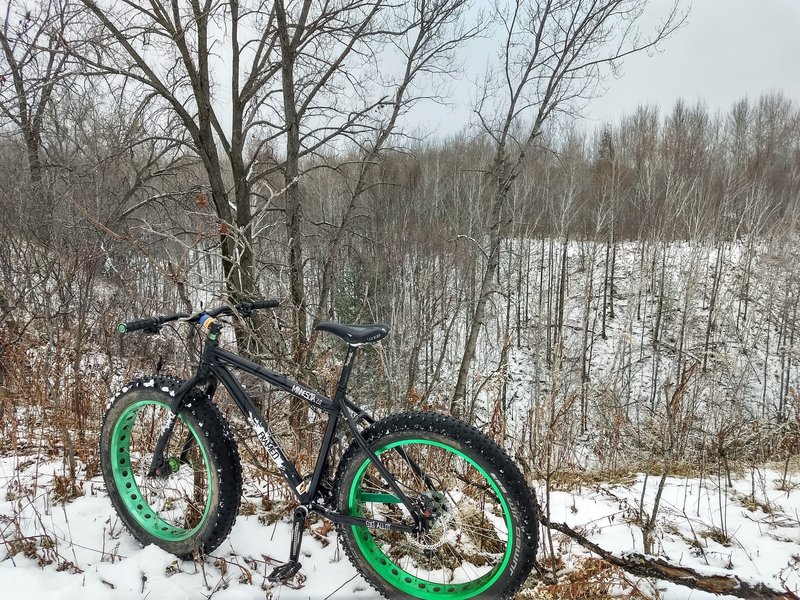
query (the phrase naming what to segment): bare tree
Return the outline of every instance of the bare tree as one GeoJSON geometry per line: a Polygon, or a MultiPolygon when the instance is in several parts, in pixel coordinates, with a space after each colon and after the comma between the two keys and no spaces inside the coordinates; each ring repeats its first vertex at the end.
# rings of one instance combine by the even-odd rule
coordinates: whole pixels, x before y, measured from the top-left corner
{"type": "Polygon", "coordinates": [[[613,70],[626,55],[655,48],[682,24],[683,18],[676,4],[658,27],[647,37],[641,37],[638,24],[647,4],[645,0],[512,0],[495,4],[495,17],[503,35],[502,66],[497,76],[488,74],[475,112],[483,132],[491,139],[495,150],[493,162],[487,173],[492,185],[486,222],[487,260],[476,304],[468,326],[468,333],[453,397],[452,410],[456,415],[462,412],[470,366],[474,357],[479,334],[484,324],[486,306],[494,290],[494,282],[499,265],[501,241],[506,233],[509,218],[504,211],[513,181],[519,176],[526,157],[536,145],[546,123],[559,113],[573,107],[575,102],[593,95],[601,84],[606,67],[613,70]]]}
{"type": "Polygon", "coordinates": [[[219,227],[219,241],[227,293],[231,301],[256,294],[259,286],[256,259],[256,235],[269,215],[279,210],[283,216],[289,294],[294,308],[292,352],[296,364],[302,364],[308,350],[308,312],[318,322],[326,309],[338,252],[354,203],[368,185],[369,165],[392,137],[398,121],[421,93],[413,85],[423,76],[447,71],[453,49],[477,30],[459,26],[467,0],[390,4],[382,0],[339,0],[333,3],[218,0],[124,3],[105,8],[92,0],[81,0],[89,12],[90,43],[74,50],[90,73],[121,78],[120,93],[132,86],[145,90],[144,101],[155,103],[178,118],[187,135],[178,142],[201,159],[219,227]],[[321,293],[308,294],[304,249],[306,230],[302,181],[306,172],[325,163],[324,154],[354,146],[362,149],[357,159],[363,164],[352,190],[352,199],[335,231],[328,258],[324,263],[321,293]],[[396,78],[383,77],[377,55],[394,46],[405,66],[396,78]],[[231,73],[227,81],[219,81],[222,72],[231,73]]]}
{"type": "MultiPolygon", "coordinates": [[[[187,137],[178,136],[174,141],[199,157],[203,165],[213,207],[219,222],[219,239],[226,290],[231,300],[253,295],[257,287],[252,274],[253,252],[249,227],[252,214],[249,190],[250,178],[240,176],[245,164],[243,129],[247,105],[279,67],[268,56],[275,30],[267,26],[250,55],[251,60],[247,80],[240,85],[242,52],[245,45],[238,40],[238,27],[245,27],[245,16],[239,17],[238,3],[207,2],[127,3],[106,8],[90,0],[83,0],[87,13],[87,44],[69,48],[84,65],[86,73],[117,79],[116,93],[124,95],[140,89],[142,105],[157,104],[160,109],[175,116],[182,125],[187,137]],[[231,34],[224,37],[232,56],[231,92],[226,114],[222,114],[217,98],[213,65],[218,47],[223,37],[221,30],[227,10],[231,11],[231,34]],[[223,125],[226,117],[235,125],[227,130],[223,125]],[[232,190],[228,173],[235,172],[232,190]]],[[[256,8],[245,12],[249,26],[255,26],[264,15],[256,8]]]]}
{"type": "MultiPolygon", "coordinates": [[[[462,14],[469,6],[466,0],[447,0],[440,2],[430,2],[426,0],[414,0],[397,13],[391,29],[397,33],[392,42],[402,60],[398,76],[384,87],[389,91],[381,102],[382,114],[374,123],[372,131],[363,136],[355,173],[347,187],[347,201],[339,225],[333,230],[326,257],[323,263],[318,304],[314,316],[314,326],[328,314],[330,305],[329,297],[334,286],[339,265],[339,254],[358,201],[374,182],[373,173],[382,153],[390,149],[393,138],[399,137],[398,122],[420,99],[426,86],[437,82],[419,80],[448,76],[456,71],[455,49],[480,31],[480,23],[464,27],[462,14]]],[[[314,331],[308,353],[313,349],[317,337],[314,331]]]]}
{"type": "Polygon", "coordinates": [[[63,53],[65,36],[70,28],[75,13],[67,0],[50,0],[31,7],[21,2],[9,1],[0,28],[0,48],[2,52],[0,66],[0,117],[11,123],[24,140],[30,184],[32,193],[41,204],[38,212],[37,227],[39,234],[44,234],[51,217],[52,205],[43,188],[42,135],[46,110],[53,96],[54,89],[68,74],[67,56],[63,53]]]}

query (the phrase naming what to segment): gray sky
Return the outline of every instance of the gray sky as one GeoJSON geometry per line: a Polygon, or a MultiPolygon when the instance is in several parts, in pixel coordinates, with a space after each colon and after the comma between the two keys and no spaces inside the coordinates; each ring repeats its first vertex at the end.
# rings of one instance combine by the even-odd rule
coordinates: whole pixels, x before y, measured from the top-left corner
{"type": "MultiPolygon", "coordinates": [[[[702,99],[711,110],[726,110],[737,100],[747,96],[754,99],[765,92],[780,91],[800,102],[800,0],[693,0],[682,0],[683,9],[690,8],[687,24],[663,44],[661,52],[650,56],[644,53],[625,58],[618,80],[608,76],[606,94],[588,102],[583,111],[586,126],[592,129],[607,121],[613,122],[643,103],[657,104],[663,112],[668,111],[680,97],[692,103],[702,99]]],[[[453,83],[453,107],[439,107],[427,104],[416,108],[410,118],[422,126],[424,131],[447,135],[463,129],[470,119],[471,96],[475,93],[468,81],[453,83]]],[[[468,77],[473,78],[485,68],[489,48],[496,54],[496,45],[488,39],[463,49],[468,77]]],[[[674,0],[651,0],[642,29],[653,27],[669,12],[674,0]]]]}
{"type": "MultiPolygon", "coordinates": [[[[702,98],[711,109],[727,109],[735,101],[747,95],[754,99],[764,92],[783,90],[790,98],[800,99],[800,0],[693,0],[686,26],[664,44],[662,53],[653,56],[641,55],[629,57],[624,64],[622,78],[608,81],[608,91],[604,96],[591,102],[586,111],[591,121],[613,120],[642,103],[656,103],[666,111],[681,97],[692,103],[702,98]]],[[[653,9],[663,13],[670,4],[670,0],[653,0],[653,9]]]]}

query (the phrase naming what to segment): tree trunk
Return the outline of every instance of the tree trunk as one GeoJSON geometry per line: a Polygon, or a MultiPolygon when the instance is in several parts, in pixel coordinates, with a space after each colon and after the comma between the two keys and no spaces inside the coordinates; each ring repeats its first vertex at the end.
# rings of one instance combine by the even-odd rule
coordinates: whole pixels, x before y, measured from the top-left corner
{"type": "MultiPolygon", "coordinates": [[[[496,228],[490,234],[490,250],[486,268],[483,275],[475,308],[470,323],[467,341],[463,354],[450,411],[453,416],[458,417],[462,415],[465,407],[466,386],[470,367],[476,351],[478,337],[485,321],[485,312],[488,301],[494,291],[494,280],[499,266],[500,246],[499,219],[496,228]]],[[[502,200],[496,198],[497,211],[502,204],[502,200]]]]}
{"type": "Polygon", "coordinates": [[[702,371],[706,373],[708,360],[710,342],[712,330],[715,322],[715,310],[722,273],[722,267],[724,251],[724,244],[720,240],[714,268],[711,295],[709,303],[708,316],[705,335],[702,371]]]}

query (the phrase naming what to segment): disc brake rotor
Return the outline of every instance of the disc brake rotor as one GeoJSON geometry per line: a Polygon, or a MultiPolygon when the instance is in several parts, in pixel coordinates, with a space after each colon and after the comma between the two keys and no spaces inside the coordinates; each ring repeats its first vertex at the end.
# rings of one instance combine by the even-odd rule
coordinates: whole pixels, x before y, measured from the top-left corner
{"type": "Polygon", "coordinates": [[[456,508],[446,501],[444,495],[438,492],[428,492],[422,496],[421,500],[425,511],[431,514],[429,518],[431,525],[429,529],[421,533],[405,533],[405,537],[410,544],[421,551],[433,551],[444,545],[448,540],[448,532],[461,530],[461,519],[456,508]]]}

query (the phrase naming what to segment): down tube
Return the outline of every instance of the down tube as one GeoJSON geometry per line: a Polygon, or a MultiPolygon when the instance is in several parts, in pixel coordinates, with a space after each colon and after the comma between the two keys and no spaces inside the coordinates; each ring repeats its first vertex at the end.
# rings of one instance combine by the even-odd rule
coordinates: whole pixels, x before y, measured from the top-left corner
{"type": "Polygon", "coordinates": [[[274,463],[287,480],[298,499],[303,503],[305,494],[300,491],[302,479],[294,465],[289,459],[275,439],[268,425],[241,385],[224,366],[217,365],[212,368],[213,373],[224,385],[259,439],[274,463]]]}

